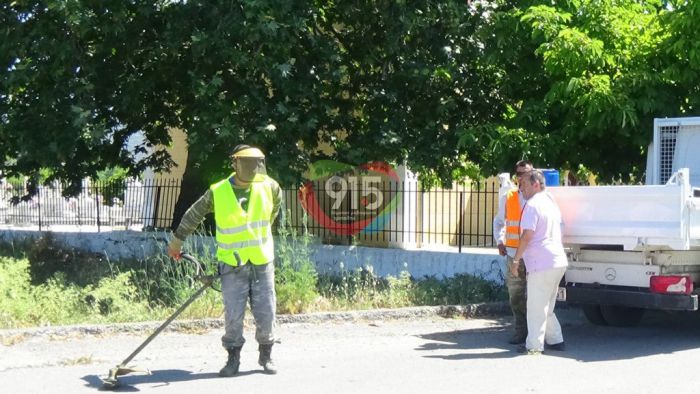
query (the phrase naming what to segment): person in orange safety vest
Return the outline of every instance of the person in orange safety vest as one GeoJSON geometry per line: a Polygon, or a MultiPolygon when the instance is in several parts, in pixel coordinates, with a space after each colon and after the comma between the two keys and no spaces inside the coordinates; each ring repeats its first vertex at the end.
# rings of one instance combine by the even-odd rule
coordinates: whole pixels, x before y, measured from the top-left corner
{"type": "MultiPolygon", "coordinates": [[[[514,319],[515,332],[508,342],[512,344],[524,344],[527,335],[526,304],[527,300],[526,289],[526,277],[524,264],[519,264],[519,276],[514,276],[511,272],[511,267],[514,263],[513,258],[519,245],[520,233],[520,219],[525,200],[520,189],[520,181],[518,187],[514,186],[501,195],[497,214],[494,218],[493,225],[494,237],[498,246],[499,254],[506,257],[505,280],[509,295],[509,301],[514,319]]],[[[516,182],[524,175],[529,173],[533,168],[532,164],[526,160],[517,161],[515,166],[516,182]]]]}

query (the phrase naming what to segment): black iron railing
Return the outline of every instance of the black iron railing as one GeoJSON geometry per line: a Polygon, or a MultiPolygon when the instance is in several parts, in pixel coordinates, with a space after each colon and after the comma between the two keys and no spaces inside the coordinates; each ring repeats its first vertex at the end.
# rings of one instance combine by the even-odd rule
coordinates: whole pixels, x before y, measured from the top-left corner
{"type": "Polygon", "coordinates": [[[297,229],[306,228],[310,233],[319,237],[326,243],[408,247],[449,246],[460,248],[464,246],[481,247],[494,247],[492,221],[498,206],[498,182],[477,182],[467,185],[453,185],[452,189],[423,190],[414,182],[386,182],[365,188],[347,186],[345,190],[334,190],[326,183],[309,183],[301,189],[285,189],[285,198],[290,226],[297,229]]]}
{"type": "Polygon", "coordinates": [[[40,186],[37,193],[29,197],[25,185],[4,183],[0,187],[0,225],[16,227],[33,227],[41,230],[56,230],[60,228],[103,231],[117,228],[138,230],[169,227],[172,222],[173,208],[179,194],[181,185],[180,180],[132,180],[124,182],[84,182],[80,193],[73,197],[64,197],[64,185],[57,183],[40,186]]]}
{"type": "MultiPolygon", "coordinates": [[[[449,189],[422,190],[415,181],[352,185],[344,184],[342,189],[329,183],[308,183],[301,188],[283,188],[287,224],[298,231],[306,230],[326,243],[395,247],[423,247],[430,246],[457,247],[494,247],[492,223],[498,204],[498,183],[493,181],[456,185],[449,189]]],[[[172,179],[150,180],[107,183],[85,182],[80,193],[74,197],[63,197],[64,186],[58,183],[38,187],[39,191],[29,198],[21,199],[28,194],[24,185],[0,184],[0,226],[15,228],[36,228],[41,231],[53,231],[75,229],[86,231],[108,231],[117,229],[146,230],[157,228],[170,228],[173,222],[173,213],[181,188],[181,181],[172,179]]]]}

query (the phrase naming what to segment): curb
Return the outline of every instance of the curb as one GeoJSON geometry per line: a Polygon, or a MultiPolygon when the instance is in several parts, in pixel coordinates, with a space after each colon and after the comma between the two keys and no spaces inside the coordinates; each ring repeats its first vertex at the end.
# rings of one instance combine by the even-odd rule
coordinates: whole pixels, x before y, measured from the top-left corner
{"type": "MultiPolygon", "coordinates": [[[[511,314],[509,303],[505,302],[486,303],[459,305],[413,307],[390,309],[381,309],[354,311],[328,312],[288,315],[277,315],[276,324],[341,322],[349,322],[371,320],[407,320],[421,318],[439,317],[444,318],[471,318],[491,316],[502,316],[511,314]]],[[[20,329],[8,329],[0,330],[0,343],[12,342],[12,338],[21,338],[25,339],[33,337],[52,336],[62,337],[67,336],[116,334],[125,333],[140,333],[146,331],[153,331],[163,322],[142,322],[138,323],[123,323],[99,325],[50,326],[20,329]]],[[[164,330],[168,332],[187,331],[197,331],[221,328],[225,325],[222,319],[175,320],[164,330]]],[[[253,323],[252,317],[247,316],[246,323],[253,323]]]]}

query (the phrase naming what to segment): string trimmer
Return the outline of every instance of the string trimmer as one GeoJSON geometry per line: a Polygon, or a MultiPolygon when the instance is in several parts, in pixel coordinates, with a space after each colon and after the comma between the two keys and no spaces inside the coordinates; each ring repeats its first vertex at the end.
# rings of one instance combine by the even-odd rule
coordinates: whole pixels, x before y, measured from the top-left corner
{"type": "MultiPolygon", "coordinates": [[[[146,369],[129,366],[126,365],[138,354],[158,335],[193,302],[207,289],[212,286],[215,280],[220,278],[223,274],[210,275],[206,275],[202,264],[194,257],[189,254],[184,253],[180,256],[196,265],[197,274],[194,279],[204,284],[181,306],[166,320],[138,347],[118,365],[110,370],[108,376],[103,379],[103,389],[111,390],[117,388],[119,385],[118,377],[129,374],[133,372],[140,372],[150,374],[150,370],[146,369]]],[[[242,262],[238,253],[233,252],[240,267],[242,262]]]]}

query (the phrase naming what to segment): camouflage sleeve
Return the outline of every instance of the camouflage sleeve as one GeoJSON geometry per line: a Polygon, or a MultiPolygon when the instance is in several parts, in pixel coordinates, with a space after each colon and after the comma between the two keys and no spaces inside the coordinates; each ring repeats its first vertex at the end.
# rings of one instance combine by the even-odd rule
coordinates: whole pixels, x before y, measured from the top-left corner
{"type": "Polygon", "coordinates": [[[283,223],[285,218],[284,197],[283,190],[277,182],[273,180],[271,184],[272,193],[273,199],[273,203],[272,222],[274,222],[279,214],[279,223],[283,223]]]}
{"type": "Polygon", "coordinates": [[[207,192],[200,197],[184,214],[180,223],[174,234],[175,238],[179,239],[180,241],[184,241],[187,237],[193,233],[203,220],[206,214],[213,212],[214,204],[212,191],[207,189],[207,192]]]}

